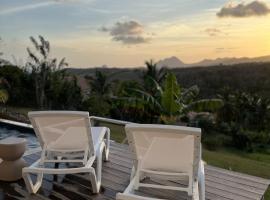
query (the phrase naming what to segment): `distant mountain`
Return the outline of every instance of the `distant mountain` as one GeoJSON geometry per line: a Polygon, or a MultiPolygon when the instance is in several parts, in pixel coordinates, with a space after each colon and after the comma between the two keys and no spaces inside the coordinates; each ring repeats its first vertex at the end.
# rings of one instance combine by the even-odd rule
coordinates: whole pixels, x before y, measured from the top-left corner
{"type": "Polygon", "coordinates": [[[162,59],[164,60],[160,60],[157,64],[158,67],[160,68],[164,66],[166,66],[170,68],[173,68],[184,67],[188,64],[186,64],[177,58],[178,57],[173,56],[173,57],[162,59]]]}
{"type": "Polygon", "coordinates": [[[270,62],[270,55],[266,56],[264,56],[252,58],[244,57],[237,58],[233,57],[212,59],[205,59],[201,61],[196,63],[192,63],[188,64],[183,62],[175,56],[161,60],[157,63],[157,66],[160,67],[166,66],[169,68],[174,68],[193,67],[199,66],[202,67],[207,66],[224,65],[228,65],[245,63],[262,62],[270,62]]]}

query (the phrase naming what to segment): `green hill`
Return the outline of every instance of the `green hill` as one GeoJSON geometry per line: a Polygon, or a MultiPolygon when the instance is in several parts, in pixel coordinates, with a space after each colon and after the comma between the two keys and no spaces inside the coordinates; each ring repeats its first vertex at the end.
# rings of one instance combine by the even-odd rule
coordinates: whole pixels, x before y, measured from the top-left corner
{"type": "MultiPolygon", "coordinates": [[[[270,97],[270,63],[246,63],[242,64],[226,65],[222,65],[207,67],[201,67],[179,68],[171,69],[176,75],[179,83],[184,87],[188,87],[192,85],[197,85],[200,89],[200,96],[209,98],[210,97],[214,97],[221,89],[225,87],[229,87],[234,90],[239,90],[251,93],[257,93],[266,97],[270,97]]],[[[94,76],[95,70],[99,70],[107,74],[112,81],[115,80],[127,81],[128,80],[140,80],[142,73],[143,68],[136,68],[132,69],[126,68],[92,68],[82,69],[70,68],[66,70],[72,74],[76,75],[81,78],[87,75],[90,76],[94,76]]]]}

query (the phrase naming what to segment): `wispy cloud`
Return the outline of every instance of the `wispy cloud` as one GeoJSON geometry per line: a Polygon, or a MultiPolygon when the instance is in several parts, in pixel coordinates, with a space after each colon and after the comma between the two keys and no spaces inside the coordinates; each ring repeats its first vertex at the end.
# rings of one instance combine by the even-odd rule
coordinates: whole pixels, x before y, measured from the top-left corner
{"type": "Polygon", "coordinates": [[[217,14],[218,17],[244,17],[257,16],[261,16],[266,15],[270,13],[270,9],[267,5],[266,3],[259,1],[255,0],[255,1],[245,4],[242,3],[234,5],[231,3],[221,8],[221,9],[217,14]]]}
{"type": "Polygon", "coordinates": [[[144,29],[143,25],[138,22],[131,20],[132,21],[123,22],[119,22],[115,23],[113,27],[109,28],[105,27],[101,27],[100,30],[100,31],[105,32],[109,32],[112,37],[112,40],[121,42],[124,44],[130,44],[128,45],[135,44],[146,43],[151,39],[143,37],[144,29]]]}
{"type": "Polygon", "coordinates": [[[50,1],[38,3],[26,5],[14,7],[4,9],[0,9],[0,15],[6,15],[15,13],[22,12],[30,10],[39,9],[37,8],[45,7],[57,4],[63,1],[59,0],[55,0],[57,1],[50,1]]]}
{"type": "Polygon", "coordinates": [[[218,53],[230,52],[238,48],[234,47],[217,47],[219,48],[215,48],[215,52],[218,53]]]}
{"type": "Polygon", "coordinates": [[[225,33],[221,30],[217,28],[208,28],[203,31],[209,35],[209,36],[213,37],[218,36],[227,35],[229,34],[225,33]]]}

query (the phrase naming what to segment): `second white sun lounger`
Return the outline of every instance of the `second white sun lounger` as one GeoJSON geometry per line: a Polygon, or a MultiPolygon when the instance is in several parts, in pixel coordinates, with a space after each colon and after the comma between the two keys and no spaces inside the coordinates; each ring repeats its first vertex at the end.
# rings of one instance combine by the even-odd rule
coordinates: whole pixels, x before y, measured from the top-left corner
{"type": "Polygon", "coordinates": [[[149,200],[156,199],[143,196],[136,195],[136,190],[142,187],[146,188],[172,190],[185,192],[195,200],[205,200],[204,171],[203,163],[201,160],[201,130],[197,128],[164,125],[128,124],[125,128],[131,150],[135,155],[135,161],[131,176],[130,184],[123,193],[117,193],[117,200],[149,200]],[[145,177],[153,178],[157,178],[165,183],[182,180],[185,178],[188,180],[187,186],[159,184],[152,183],[146,183],[142,181],[145,177]]]}
{"type": "Polygon", "coordinates": [[[40,143],[42,149],[41,158],[30,166],[23,169],[23,177],[27,188],[30,193],[36,193],[42,184],[43,174],[62,174],[85,173],[89,173],[93,193],[98,193],[100,188],[101,182],[102,153],[106,154],[103,159],[108,160],[110,136],[110,129],[103,127],[90,127],[89,112],[65,111],[40,111],[38,112],[29,112],[29,118],[40,143]],[[55,168],[47,165],[57,163],[61,164],[65,163],[69,165],[76,163],[81,165],[75,167],[55,168]],[[37,176],[36,183],[34,184],[31,178],[30,174],[36,174],[37,176]],[[92,166],[95,160],[97,160],[96,171],[92,166]]]}

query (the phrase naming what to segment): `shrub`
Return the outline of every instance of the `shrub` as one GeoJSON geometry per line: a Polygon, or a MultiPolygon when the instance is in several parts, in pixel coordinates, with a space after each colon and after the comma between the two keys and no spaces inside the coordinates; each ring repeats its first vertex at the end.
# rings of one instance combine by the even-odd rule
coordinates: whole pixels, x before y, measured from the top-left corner
{"type": "Polygon", "coordinates": [[[217,134],[214,135],[212,132],[212,135],[207,135],[207,136],[203,138],[202,143],[203,141],[203,146],[207,149],[212,151],[216,150],[222,146],[223,145],[223,141],[221,135],[217,134]]]}

